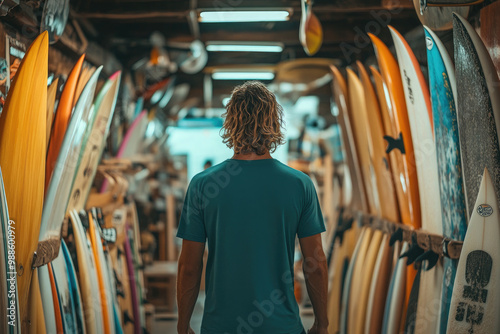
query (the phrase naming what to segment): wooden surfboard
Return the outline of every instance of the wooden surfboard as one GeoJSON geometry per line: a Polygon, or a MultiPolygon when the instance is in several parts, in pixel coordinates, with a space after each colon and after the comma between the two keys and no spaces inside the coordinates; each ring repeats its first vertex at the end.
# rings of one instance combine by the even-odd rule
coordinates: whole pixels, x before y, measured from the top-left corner
{"type": "Polygon", "coordinates": [[[94,257],[91,249],[82,223],[77,213],[73,210],[71,213],[70,220],[72,224],[74,238],[77,251],[78,266],[79,270],[78,275],[82,298],[87,333],[92,334],[99,334],[104,332],[104,327],[102,315],[103,314],[101,304],[94,257]]]}
{"type": "Polygon", "coordinates": [[[67,211],[75,210],[79,211],[83,209],[87,200],[97,168],[100,159],[105,145],[105,140],[109,131],[112,116],[115,108],[120,82],[121,72],[117,72],[109,78],[95,99],[94,106],[95,110],[86,130],[83,141],[85,144],[81,157],[78,169],[76,173],[75,180],[72,188],[67,211]]]}
{"type": "MultiPolygon", "coordinates": [[[[462,167],[456,109],[456,83],[454,66],[444,46],[437,36],[429,28],[425,27],[430,87],[436,144],[440,197],[442,213],[442,228],[428,231],[437,234],[442,234],[455,240],[463,240],[467,228],[465,199],[462,175],[462,167]]],[[[445,257],[443,269],[441,260],[431,272],[424,271],[421,276],[420,301],[417,310],[416,333],[439,332],[441,315],[440,307],[436,309],[436,305],[441,303],[435,297],[442,294],[442,300],[450,301],[452,287],[449,280],[443,280],[443,270],[452,273],[457,270],[452,260],[445,257]],[[444,283],[440,285],[436,281],[440,279],[444,283]]]]}
{"type": "Polygon", "coordinates": [[[382,239],[384,235],[382,231],[378,230],[374,230],[362,265],[359,270],[359,278],[358,283],[359,295],[358,299],[352,300],[350,307],[353,309],[349,313],[352,324],[349,325],[350,330],[353,329],[352,333],[364,333],[368,310],[369,306],[368,302],[371,284],[374,276],[374,271],[382,239]]]}
{"type": "Polygon", "coordinates": [[[105,333],[114,333],[114,321],[112,309],[111,290],[107,283],[108,280],[107,275],[107,271],[105,268],[105,261],[102,246],[101,239],[97,229],[95,218],[96,218],[90,211],[88,215],[89,219],[89,229],[88,231],[89,239],[96,264],[96,269],[100,295],[100,299],[102,307],[105,333]]]}
{"type": "Polygon", "coordinates": [[[500,296],[498,292],[500,288],[500,241],[500,220],[497,194],[499,189],[496,189],[487,169],[485,169],[475,205],[475,211],[473,211],[461,253],[454,285],[448,322],[447,333],[462,333],[466,334],[483,333],[500,333],[500,318],[497,313],[500,308],[500,296]]]}
{"type": "MultiPolygon", "coordinates": [[[[350,261],[348,267],[345,277],[342,294],[341,306],[340,321],[340,333],[347,333],[348,327],[348,312],[350,296],[349,297],[352,284],[352,279],[355,268],[356,261],[360,253],[364,237],[367,232],[367,227],[362,228],[361,232],[356,242],[356,245],[350,261]]],[[[353,224],[357,224],[355,221],[353,224]]]]}
{"type": "Polygon", "coordinates": [[[391,278],[392,266],[393,251],[389,244],[389,235],[384,234],[380,245],[375,264],[368,297],[365,323],[364,330],[364,334],[381,333],[382,327],[386,299],[389,287],[389,283],[391,278]]]}
{"type": "Polygon", "coordinates": [[[344,185],[343,189],[352,188],[352,193],[349,199],[344,198],[344,204],[346,207],[350,207],[354,210],[359,210],[367,212],[368,206],[360,169],[358,155],[355,144],[353,132],[348,109],[349,103],[347,89],[347,84],[343,76],[337,67],[333,66],[329,66],[333,75],[333,79],[332,86],[334,99],[339,110],[338,121],[341,128],[342,139],[348,168],[349,177],[344,177],[350,180],[351,185],[349,186],[344,185]]]}
{"type": "Polygon", "coordinates": [[[16,247],[17,281],[19,305],[21,323],[26,320],[28,296],[32,273],[31,266],[34,252],[37,246],[43,203],[45,168],[46,136],[47,81],[48,65],[48,36],[45,31],[33,42],[21,63],[7,97],[3,111],[0,117],[0,165],[2,169],[6,199],[9,206],[9,218],[15,222],[16,234],[16,244],[23,247],[16,247]]]}
{"type": "Polygon", "coordinates": [[[399,222],[400,220],[397,200],[391,170],[388,161],[388,157],[385,151],[385,144],[383,138],[385,133],[382,123],[378,99],[369,75],[362,63],[358,61],[357,65],[365,96],[366,108],[366,124],[369,128],[369,139],[371,142],[371,158],[376,179],[380,208],[380,216],[393,222],[399,222]]]}
{"type": "Polygon", "coordinates": [[[378,194],[377,186],[373,169],[373,162],[371,158],[372,144],[369,140],[369,128],[366,123],[367,116],[365,99],[365,95],[362,84],[358,77],[349,67],[347,70],[347,78],[350,104],[348,110],[352,123],[356,149],[357,149],[363,183],[365,187],[367,196],[369,213],[380,216],[380,200],[378,194]]]}
{"type": "Polygon", "coordinates": [[[329,334],[338,333],[340,328],[340,323],[341,303],[347,268],[349,264],[354,251],[355,246],[361,230],[358,228],[357,224],[353,224],[353,227],[344,233],[342,243],[338,240],[337,240],[333,258],[332,257],[333,265],[333,275],[331,279],[331,287],[328,304],[328,312],[329,326],[328,330],[329,334]]]}
{"type": "Polygon", "coordinates": [[[48,147],[50,137],[53,118],[54,118],[55,106],[57,91],[58,86],[59,78],[56,78],[51,84],[48,88],[47,95],[47,119],[46,123],[47,135],[47,145],[48,147]]]}
{"type": "MultiPolygon", "coordinates": [[[[28,333],[46,334],[46,329],[45,318],[42,299],[40,289],[38,282],[38,270],[33,270],[32,281],[35,282],[30,285],[30,290],[28,302],[31,322],[29,325],[28,333]]],[[[18,331],[16,327],[13,331],[11,325],[8,326],[10,327],[5,333],[18,331]]]]}
{"type": "Polygon", "coordinates": [[[45,177],[45,186],[47,189],[58,158],[63,140],[65,136],[66,130],[70,120],[72,112],[73,102],[75,94],[75,90],[81,70],[85,55],[82,55],[77,62],[70,73],[64,87],[64,89],[60,98],[56,114],[53,123],[47,154],[45,177]]]}
{"type": "Polygon", "coordinates": [[[389,142],[388,149],[392,149],[389,154],[391,160],[396,161],[394,176],[394,182],[396,189],[401,217],[402,223],[416,229],[421,227],[420,207],[418,187],[418,183],[414,161],[413,145],[406,106],[405,97],[398,64],[385,44],[376,36],[369,34],[373,44],[378,61],[382,77],[387,89],[387,94],[390,100],[387,110],[393,113],[391,117],[393,121],[391,132],[386,138],[389,142]],[[406,152],[402,153],[401,148],[406,152]]]}
{"type": "Polygon", "coordinates": [[[362,289],[362,283],[365,269],[368,271],[365,267],[366,261],[374,232],[374,231],[369,228],[365,228],[367,229],[363,236],[358,254],[356,260],[352,277],[351,287],[349,293],[347,316],[347,332],[352,333],[356,333],[356,322],[359,321],[358,316],[364,316],[361,301],[364,297],[361,295],[362,289]]]}
{"type": "Polygon", "coordinates": [[[81,149],[85,128],[88,123],[92,113],[92,102],[99,74],[102,68],[102,65],[94,74],[83,91],[68,125],[60,149],[60,153],[53,171],[49,186],[46,192],[39,239],[40,241],[59,236],[62,223],[64,219],[71,189],[74,178],[81,149]]]}

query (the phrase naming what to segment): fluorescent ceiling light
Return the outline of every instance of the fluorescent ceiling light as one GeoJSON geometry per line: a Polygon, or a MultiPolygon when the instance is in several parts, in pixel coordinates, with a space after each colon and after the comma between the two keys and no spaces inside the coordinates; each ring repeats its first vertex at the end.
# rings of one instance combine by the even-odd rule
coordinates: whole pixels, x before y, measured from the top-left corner
{"type": "Polygon", "coordinates": [[[285,21],[289,20],[290,13],[286,10],[254,11],[249,11],[204,11],[200,13],[199,21],[202,22],[212,23],[223,22],[258,22],[281,21],[285,21]]]}
{"type": "Polygon", "coordinates": [[[242,71],[236,72],[216,72],[211,75],[214,80],[274,80],[274,73],[267,71],[250,71],[246,72],[242,71]]]}
{"type": "Polygon", "coordinates": [[[282,44],[258,44],[260,45],[252,44],[234,44],[212,43],[208,42],[206,48],[207,51],[216,52],[224,51],[225,52],[282,52],[283,48],[282,44]]]}

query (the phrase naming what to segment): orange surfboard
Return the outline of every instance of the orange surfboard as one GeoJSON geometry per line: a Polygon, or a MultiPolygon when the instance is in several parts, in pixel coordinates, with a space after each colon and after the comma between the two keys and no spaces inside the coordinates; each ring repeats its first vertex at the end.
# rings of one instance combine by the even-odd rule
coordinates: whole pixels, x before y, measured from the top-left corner
{"type": "Polygon", "coordinates": [[[47,188],[54,168],[56,163],[69,120],[71,116],[76,87],[78,82],[85,55],[82,55],[73,68],[69,75],[60,99],[55,117],[53,123],[47,155],[45,181],[45,187],[47,188]]]}
{"type": "Polygon", "coordinates": [[[58,297],[56,284],[55,281],[54,276],[51,264],[47,265],[48,269],[53,299],[55,318],[56,322],[57,334],[62,333],[60,334],[64,333],[62,318],[61,314],[59,301],[58,297]]]}

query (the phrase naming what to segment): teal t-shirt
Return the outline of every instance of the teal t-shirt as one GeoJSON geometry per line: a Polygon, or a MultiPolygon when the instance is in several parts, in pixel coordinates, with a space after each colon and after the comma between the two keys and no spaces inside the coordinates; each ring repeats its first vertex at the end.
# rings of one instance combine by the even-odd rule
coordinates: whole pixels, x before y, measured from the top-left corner
{"type": "Polygon", "coordinates": [[[206,272],[206,297],[201,334],[301,334],[303,330],[298,307],[294,294],[294,255],[296,235],[300,238],[311,236],[325,231],[324,221],[314,186],[310,178],[305,174],[289,167],[275,159],[253,160],[241,160],[229,159],[198,174],[192,179],[188,188],[177,234],[179,238],[200,242],[208,242],[208,258],[206,272]]]}

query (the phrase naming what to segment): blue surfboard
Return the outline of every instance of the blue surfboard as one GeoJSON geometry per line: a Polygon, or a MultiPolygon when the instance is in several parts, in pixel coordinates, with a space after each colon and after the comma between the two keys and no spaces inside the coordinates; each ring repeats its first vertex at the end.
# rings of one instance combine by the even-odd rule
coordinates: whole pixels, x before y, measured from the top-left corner
{"type": "Polygon", "coordinates": [[[76,333],[86,333],[85,325],[85,321],[83,313],[83,306],[80,292],[75,270],[71,256],[68,248],[63,239],[61,242],[61,251],[63,252],[64,258],[66,263],[70,294],[72,299],[72,303],[76,318],[76,329],[79,331],[76,333]]]}
{"type": "MultiPolygon", "coordinates": [[[[429,29],[425,27],[430,90],[433,113],[439,183],[442,214],[443,235],[456,240],[463,240],[467,229],[467,209],[464,188],[456,105],[455,101],[456,95],[456,82],[453,65],[447,52],[439,38],[429,29]]],[[[441,333],[446,329],[451,298],[458,262],[444,257],[444,272],[440,324],[441,333]]]]}

